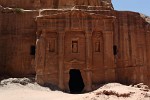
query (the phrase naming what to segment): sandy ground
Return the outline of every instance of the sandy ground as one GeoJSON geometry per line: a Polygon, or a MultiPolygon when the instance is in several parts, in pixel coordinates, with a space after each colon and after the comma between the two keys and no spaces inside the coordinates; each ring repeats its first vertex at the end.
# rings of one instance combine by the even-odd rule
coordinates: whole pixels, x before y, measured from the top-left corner
{"type": "Polygon", "coordinates": [[[117,83],[113,83],[107,84],[92,92],[83,94],[70,94],[64,93],[60,91],[53,91],[48,88],[39,86],[37,83],[34,83],[30,82],[30,80],[26,78],[19,79],[15,78],[11,78],[1,81],[0,90],[0,100],[150,100],[150,91],[148,87],[146,85],[140,84],[132,86],[127,86],[117,83]]]}

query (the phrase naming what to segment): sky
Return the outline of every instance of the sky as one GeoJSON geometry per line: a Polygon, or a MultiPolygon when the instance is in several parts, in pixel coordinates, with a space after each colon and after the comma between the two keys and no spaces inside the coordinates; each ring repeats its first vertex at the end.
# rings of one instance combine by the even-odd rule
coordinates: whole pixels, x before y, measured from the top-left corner
{"type": "Polygon", "coordinates": [[[126,11],[130,11],[139,12],[146,15],[150,16],[150,0],[112,0],[113,5],[115,10],[121,10],[122,12],[122,10],[126,11]]]}

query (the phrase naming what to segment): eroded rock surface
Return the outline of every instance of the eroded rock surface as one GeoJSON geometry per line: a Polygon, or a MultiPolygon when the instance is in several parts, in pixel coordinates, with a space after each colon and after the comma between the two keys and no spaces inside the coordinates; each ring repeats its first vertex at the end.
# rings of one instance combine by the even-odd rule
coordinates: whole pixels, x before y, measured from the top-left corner
{"type": "Polygon", "coordinates": [[[7,0],[1,0],[0,3],[3,6],[0,6],[0,75],[7,75],[17,77],[32,76],[36,76],[36,81],[40,84],[50,84],[57,86],[63,90],[69,91],[68,83],[70,79],[69,73],[71,69],[78,69],[83,79],[85,86],[83,91],[90,91],[96,89],[101,85],[105,83],[112,82],[119,82],[125,84],[135,84],[141,82],[150,85],[149,75],[150,67],[150,29],[149,18],[142,15],[138,13],[127,11],[115,11],[110,0],[93,0],[92,2],[89,0],[70,0],[67,2],[64,0],[55,1],[51,0],[22,0],[18,1],[14,0],[9,1],[7,0]],[[40,9],[42,8],[48,8],[46,9],[40,9]]]}

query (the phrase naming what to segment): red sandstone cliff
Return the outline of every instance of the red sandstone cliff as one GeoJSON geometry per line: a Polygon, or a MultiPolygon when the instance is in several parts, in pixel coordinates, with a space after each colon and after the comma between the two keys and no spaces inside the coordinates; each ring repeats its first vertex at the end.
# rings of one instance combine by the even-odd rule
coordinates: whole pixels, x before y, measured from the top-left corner
{"type": "Polygon", "coordinates": [[[36,31],[36,27],[35,18],[38,14],[38,11],[19,11],[19,9],[15,9],[5,8],[0,7],[1,10],[0,15],[0,69],[1,73],[2,73],[14,76],[19,75],[23,76],[26,75],[35,74],[34,67],[34,60],[35,56],[34,55],[30,55],[30,49],[32,45],[35,46],[36,36],[35,37],[36,31]]]}
{"type": "Polygon", "coordinates": [[[104,7],[108,6],[112,7],[111,0],[91,0],[93,1],[89,0],[8,0],[10,1],[6,0],[0,0],[0,5],[2,5],[4,7],[20,8],[27,9],[36,9],[51,8],[70,8],[74,6],[75,5],[82,5],[97,6],[106,6],[104,7]]]}
{"type": "MultiPolygon", "coordinates": [[[[44,30],[41,29],[48,27],[52,35],[56,36],[55,33],[61,33],[61,31],[67,30],[66,33],[69,34],[68,30],[70,31],[74,30],[78,32],[79,30],[84,33],[93,34],[97,32],[106,33],[101,36],[103,41],[104,50],[101,56],[93,55],[91,54],[87,56],[88,60],[80,55],[77,56],[83,58],[82,60],[89,61],[88,64],[90,63],[92,68],[85,70],[84,79],[91,80],[98,83],[103,83],[115,81],[127,84],[143,82],[150,85],[149,77],[150,65],[150,26],[149,22],[150,18],[141,16],[139,13],[131,12],[118,11],[114,11],[110,0],[107,0],[107,2],[95,0],[92,3],[88,0],[82,0],[74,2],[75,1],[71,0],[66,4],[66,0],[62,0],[53,2],[50,0],[12,0],[8,2],[8,0],[0,0],[0,4],[5,7],[4,8],[0,6],[0,74],[5,74],[13,76],[17,76],[19,75],[23,76],[35,74],[35,55],[32,54],[32,47],[36,46],[36,38],[38,38],[44,30]],[[99,67],[99,63],[101,63],[101,70],[95,70],[93,69],[99,67]],[[52,8],[45,10],[33,10],[34,9],[38,9],[40,8],[52,8]],[[92,74],[86,74],[91,71],[93,73],[91,79],[88,77],[92,74]],[[113,55],[113,47],[115,48],[116,55],[113,55]],[[31,10],[24,10],[18,8],[31,9],[31,10]],[[101,59],[94,59],[94,57],[98,57],[101,59]],[[8,6],[13,8],[6,8],[8,6]],[[53,8],[60,8],[58,9],[51,9],[53,8]],[[73,6],[77,4],[77,6],[73,6]],[[37,16],[37,20],[35,20],[37,16]],[[49,21],[49,23],[46,22],[49,21]]],[[[44,61],[43,59],[44,63],[37,62],[38,65],[47,64],[36,69],[37,75],[40,74],[42,78],[43,76],[45,81],[51,81],[50,79],[54,80],[52,83],[56,81],[56,85],[58,85],[58,78],[61,78],[60,74],[58,75],[59,70],[58,69],[58,63],[56,62],[54,67],[48,68],[53,58],[53,60],[58,57],[51,56],[47,53],[48,60],[44,61]],[[53,74],[53,77],[45,76],[52,72],[57,72],[57,76],[53,74]],[[46,71],[41,74],[41,70],[46,71]]],[[[81,39],[84,45],[80,45],[80,47],[85,47],[85,42],[81,39]]],[[[59,49],[59,53],[62,53],[61,49],[59,49]]],[[[59,64],[63,64],[63,62],[59,61],[59,64]]],[[[65,45],[67,50],[70,48],[65,45]]],[[[41,48],[41,50],[45,50],[45,48],[41,48]]],[[[67,54],[67,57],[71,57],[71,56],[67,54]]],[[[39,61],[43,61],[41,57],[39,61]]],[[[68,38],[72,36],[67,35],[68,38]]],[[[41,42],[42,47],[44,45],[41,42]]],[[[65,80],[66,84],[68,82],[65,80]]],[[[61,39],[61,35],[59,38],[61,39]]],[[[85,54],[82,55],[85,56],[85,54]]]]}

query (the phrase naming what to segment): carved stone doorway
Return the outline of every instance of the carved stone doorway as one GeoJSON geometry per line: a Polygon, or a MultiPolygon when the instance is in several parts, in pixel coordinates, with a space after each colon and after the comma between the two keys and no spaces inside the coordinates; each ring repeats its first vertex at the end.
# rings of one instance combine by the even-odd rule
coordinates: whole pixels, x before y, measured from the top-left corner
{"type": "Polygon", "coordinates": [[[69,85],[70,93],[75,94],[81,93],[83,90],[85,85],[84,84],[82,76],[80,70],[76,69],[71,69],[69,73],[70,75],[69,85]]]}

